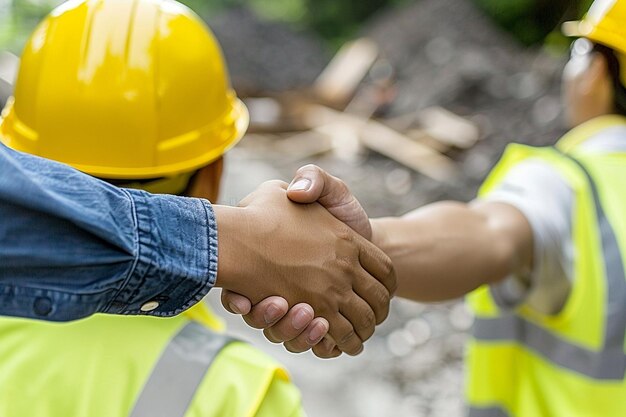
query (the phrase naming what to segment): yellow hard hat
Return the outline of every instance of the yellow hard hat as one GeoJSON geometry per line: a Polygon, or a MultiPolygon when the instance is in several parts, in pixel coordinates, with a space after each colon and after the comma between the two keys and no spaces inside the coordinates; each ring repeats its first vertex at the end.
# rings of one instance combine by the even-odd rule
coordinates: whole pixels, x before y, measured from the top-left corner
{"type": "Polygon", "coordinates": [[[583,37],[600,44],[607,46],[616,51],[622,54],[626,54],[626,1],[622,0],[595,0],[584,18],[580,21],[566,22],[562,25],[562,31],[566,36],[583,37]]]}
{"type": "Polygon", "coordinates": [[[231,88],[220,47],[207,26],[188,8],[172,0],[70,0],[53,11],[34,31],[24,50],[13,99],[5,106],[0,123],[0,139],[11,148],[63,162],[94,176],[117,179],[170,177],[197,169],[218,158],[241,139],[248,125],[248,112],[231,88]]]}

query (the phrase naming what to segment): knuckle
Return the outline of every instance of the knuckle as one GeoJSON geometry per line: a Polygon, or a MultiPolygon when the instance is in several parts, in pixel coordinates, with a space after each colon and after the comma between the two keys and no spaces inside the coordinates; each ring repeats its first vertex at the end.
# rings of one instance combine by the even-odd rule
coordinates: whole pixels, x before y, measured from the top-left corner
{"type": "Polygon", "coordinates": [[[331,352],[330,352],[322,346],[317,345],[312,348],[313,353],[318,357],[324,359],[328,359],[333,357],[331,352]]]}
{"type": "Polygon", "coordinates": [[[384,322],[387,318],[389,314],[389,303],[383,305],[383,306],[379,311],[376,318],[376,324],[378,325],[384,322]]]}
{"type": "Polygon", "coordinates": [[[321,359],[330,359],[338,357],[342,353],[331,351],[331,352],[320,350],[315,350],[315,348],[314,347],[313,351],[316,356],[321,359]]]}
{"type": "Polygon", "coordinates": [[[385,256],[382,261],[383,271],[386,276],[393,279],[395,282],[395,271],[394,266],[391,260],[388,256],[385,256]]]}
{"type": "Polygon", "coordinates": [[[383,265],[385,269],[384,270],[384,281],[385,285],[393,295],[397,289],[397,284],[398,286],[396,274],[394,266],[390,260],[386,259],[383,265]]]}
{"type": "Polygon", "coordinates": [[[369,309],[363,313],[360,319],[360,325],[359,325],[357,330],[362,331],[366,331],[364,332],[370,331],[375,327],[376,323],[376,318],[375,313],[371,310],[369,309]]]}
{"type": "Polygon", "coordinates": [[[346,257],[340,257],[338,258],[337,259],[337,263],[339,268],[342,273],[342,274],[346,275],[353,274],[355,269],[355,265],[354,263],[350,258],[346,257]]]}
{"type": "Polygon", "coordinates": [[[338,227],[336,234],[337,238],[342,241],[353,242],[354,238],[354,232],[348,227],[344,225],[338,227]]]}
{"type": "Polygon", "coordinates": [[[389,304],[391,299],[390,294],[385,290],[379,289],[375,291],[375,299],[377,303],[377,307],[381,308],[382,309],[388,309],[389,304]]]}
{"type": "Polygon", "coordinates": [[[340,195],[345,196],[350,194],[349,188],[345,182],[339,178],[332,176],[331,176],[334,181],[338,191],[340,195]]]}
{"type": "Polygon", "coordinates": [[[362,344],[359,348],[349,352],[344,352],[351,356],[356,356],[360,354],[363,350],[363,347],[362,344]]]}
{"type": "Polygon", "coordinates": [[[355,331],[351,329],[338,338],[337,344],[340,345],[346,345],[350,344],[355,341],[357,337],[355,331]]]}
{"type": "Polygon", "coordinates": [[[268,341],[269,341],[272,343],[281,343],[285,341],[283,340],[282,340],[274,335],[274,333],[272,329],[270,328],[268,328],[263,330],[264,335],[268,341]]]}
{"type": "Polygon", "coordinates": [[[332,177],[336,179],[338,187],[343,191],[348,191],[349,189],[347,185],[343,180],[336,177],[332,177]]]}
{"type": "Polygon", "coordinates": [[[290,341],[295,337],[291,335],[289,331],[285,331],[284,329],[276,328],[271,328],[272,330],[272,334],[274,338],[278,343],[290,341]]]}
{"type": "Polygon", "coordinates": [[[357,343],[356,343],[348,348],[342,347],[341,350],[347,354],[351,356],[355,356],[359,354],[363,349],[363,346],[361,342],[357,343]]]}
{"type": "Polygon", "coordinates": [[[250,315],[245,315],[244,314],[243,319],[247,325],[253,328],[260,329],[264,328],[265,326],[258,321],[254,316],[249,314],[250,315]]]}
{"type": "Polygon", "coordinates": [[[299,341],[293,340],[295,341],[285,342],[284,345],[285,349],[292,353],[302,353],[310,349],[311,348],[307,345],[302,345],[299,341]]]}

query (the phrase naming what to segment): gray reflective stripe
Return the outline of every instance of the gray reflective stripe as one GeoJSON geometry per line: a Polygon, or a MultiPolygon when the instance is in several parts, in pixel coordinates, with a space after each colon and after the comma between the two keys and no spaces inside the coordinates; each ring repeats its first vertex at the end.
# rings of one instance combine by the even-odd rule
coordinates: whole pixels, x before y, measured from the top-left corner
{"type": "Polygon", "coordinates": [[[480,408],[478,407],[469,407],[468,417],[509,417],[509,414],[501,408],[497,407],[480,408]]]}
{"type": "Polygon", "coordinates": [[[606,280],[605,327],[602,351],[593,351],[566,341],[555,334],[518,316],[511,314],[504,314],[497,318],[477,318],[474,325],[473,334],[476,339],[492,341],[505,340],[513,340],[523,344],[555,364],[593,378],[605,380],[623,380],[626,372],[626,356],[623,349],[626,329],[626,278],[620,249],[613,230],[602,208],[598,192],[592,179],[585,167],[578,161],[570,157],[584,172],[588,180],[593,195],[602,244],[606,280]]]}
{"type": "Polygon", "coordinates": [[[209,331],[199,323],[191,322],[183,327],[179,332],[170,342],[155,366],[138,399],[130,417],[183,417],[187,410],[197,389],[215,358],[223,348],[234,340],[226,336],[209,331]]]}
{"type": "Polygon", "coordinates": [[[474,325],[473,335],[477,340],[490,341],[513,340],[521,343],[547,359],[552,363],[593,378],[622,380],[624,376],[623,364],[625,356],[621,349],[617,351],[610,349],[598,352],[592,351],[566,341],[562,339],[545,329],[519,317],[508,314],[494,319],[477,319],[474,325]]]}

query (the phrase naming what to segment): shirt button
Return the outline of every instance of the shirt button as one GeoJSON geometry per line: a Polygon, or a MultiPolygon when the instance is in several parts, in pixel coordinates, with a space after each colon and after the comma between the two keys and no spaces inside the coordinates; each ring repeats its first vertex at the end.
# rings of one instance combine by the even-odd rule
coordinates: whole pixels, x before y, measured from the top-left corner
{"type": "Polygon", "coordinates": [[[140,310],[143,312],[149,312],[155,310],[158,306],[159,308],[159,302],[155,301],[149,301],[141,306],[140,310]]]}
{"type": "Polygon", "coordinates": [[[45,317],[49,315],[52,310],[52,301],[47,297],[36,297],[34,304],[34,311],[36,315],[45,317]]]}

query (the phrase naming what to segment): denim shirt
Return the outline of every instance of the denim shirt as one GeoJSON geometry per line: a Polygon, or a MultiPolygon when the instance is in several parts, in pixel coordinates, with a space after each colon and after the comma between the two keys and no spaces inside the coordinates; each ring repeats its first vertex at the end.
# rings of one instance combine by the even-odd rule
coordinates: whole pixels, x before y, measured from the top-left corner
{"type": "Polygon", "coordinates": [[[138,190],[120,189],[81,173],[65,165],[11,150],[0,143],[0,314],[57,321],[75,320],[96,313],[129,314],[145,314],[164,317],[178,314],[202,299],[214,284],[217,273],[217,227],[211,204],[206,200],[163,195],[153,195],[138,190]]]}

